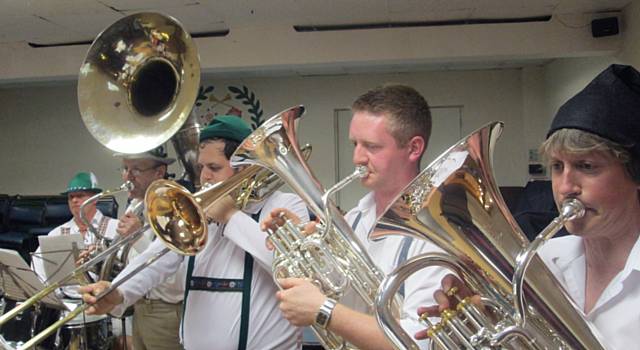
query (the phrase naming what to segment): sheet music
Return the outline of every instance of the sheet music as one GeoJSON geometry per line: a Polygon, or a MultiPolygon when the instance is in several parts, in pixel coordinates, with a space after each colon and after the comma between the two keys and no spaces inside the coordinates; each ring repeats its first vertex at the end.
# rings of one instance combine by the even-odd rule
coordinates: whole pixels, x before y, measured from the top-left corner
{"type": "MultiPolygon", "coordinates": [[[[73,235],[43,236],[39,236],[40,251],[39,255],[33,255],[34,265],[35,265],[35,259],[40,259],[40,263],[44,271],[36,268],[36,271],[41,275],[43,271],[45,275],[40,277],[46,278],[44,282],[48,285],[59,281],[74,271],[76,267],[75,263],[76,257],[80,250],[84,249],[83,237],[79,234],[71,234],[73,235]]],[[[75,285],[79,282],[71,280],[67,285],[75,285]]]]}
{"type": "MultiPolygon", "coordinates": [[[[24,301],[46,287],[36,274],[27,264],[24,260],[15,250],[0,249],[0,287],[4,292],[6,298],[18,301],[24,301]]],[[[50,307],[66,310],[66,306],[51,292],[50,294],[40,301],[50,307]]]]}

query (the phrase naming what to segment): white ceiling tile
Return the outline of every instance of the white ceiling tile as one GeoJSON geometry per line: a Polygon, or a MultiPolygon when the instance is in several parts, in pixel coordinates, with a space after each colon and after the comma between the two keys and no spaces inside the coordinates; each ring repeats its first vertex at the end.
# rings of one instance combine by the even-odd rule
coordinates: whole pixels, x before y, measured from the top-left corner
{"type": "Polygon", "coordinates": [[[74,41],[78,39],[76,33],[56,24],[35,16],[27,16],[25,17],[17,17],[12,22],[4,22],[0,27],[0,42],[11,42],[18,41],[37,42],[46,41],[59,42],[74,41]]]}

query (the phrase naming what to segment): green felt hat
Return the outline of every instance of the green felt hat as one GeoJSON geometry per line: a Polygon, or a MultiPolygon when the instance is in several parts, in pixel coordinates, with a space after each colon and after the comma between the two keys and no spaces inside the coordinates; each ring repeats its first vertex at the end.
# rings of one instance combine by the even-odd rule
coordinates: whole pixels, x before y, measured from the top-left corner
{"type": "Polygon", "coordinates": [[[233,115],[224,115],[220,116],[216,116],[209,125],[200,131],[200,142],[208,139],[217,138],[222,138],[239,142],[241,142],[252,133],[252,129],[250,127],[244,120],[237,116],[233,115]]]}
{"type": "Polygon", "coordinates": [[[90,172],[78,172],[69,182],[66,191],[61,193],[62,195],[66,195],[70,193],[82,191],[87,191],[97,193],[102,192],[102,189],[98,188],[98,184],[96,176],[90,172]]]}

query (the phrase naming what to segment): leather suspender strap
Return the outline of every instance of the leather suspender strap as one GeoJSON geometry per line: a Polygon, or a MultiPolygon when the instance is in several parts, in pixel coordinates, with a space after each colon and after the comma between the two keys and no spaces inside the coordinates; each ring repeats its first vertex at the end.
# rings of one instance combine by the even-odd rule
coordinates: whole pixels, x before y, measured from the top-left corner
{"type": "MultiPolygon", "coordinates": [[[[247,343],[250,313],[251,290],[253,270],[253,258],[249,253],[245,253],[244,268],[242,299],[241,324],[238,350],[246,350],[247,343]]],[[[253,220],[259,223],[260,210],[251,216],[253,220]]]]}
{"type": "Polygon", "coordinates": [[[181,337],[184,342],[184,320],[186,311],[187,299],[190,289],[190,283],[193,272],[194,265],[195,261],[195,256],[189,256],[187,266],[187,273],[185,283],[185,290],[183,300],[182,310],[181,331],[181,337]]]}
{"type": "MultiPolygon", "coordinates": [[[[253,273],[253,264],[254,260],[251,254],[245,252],[244,263],[243,280],[231,279],[213,278],[193,276],[193,271],[195,263],[195,256],[189,256],[187,266],[187,272],[183,305],[181,335],[184,340],[184,320],[186,313],[186,308],[189,291],[194,290],[216,292],[242,292],[242,297],[241,318],[238,350],[246,350],[248,338],[248,332],[250,316],[251,289],[253,273]]],[[[251,216],[257,222],[259,219],[259,212],[251,216]]]]}
{"type": "Polygon", "coordinates": [[[360,211],[359,211],[351,226],[352,230],[355,231],[357,227],[362,216],[362,212],[360,211]]]}
{"type": "Polygon", "coordinates": [[[98,232],[103,236],[104,236],[108,226],[108,223],[109,219],[105,216],[103,216],[99,224],[98,228],[98,232]]]}
{"type": "Polygon", "coordinates": [[[251,294],[251,289],[253,270],[253,258],[250,253],[245,253],[243,282],[242,295],[241,323],[238,350],[246,350],[248,335],[251,294]]]}

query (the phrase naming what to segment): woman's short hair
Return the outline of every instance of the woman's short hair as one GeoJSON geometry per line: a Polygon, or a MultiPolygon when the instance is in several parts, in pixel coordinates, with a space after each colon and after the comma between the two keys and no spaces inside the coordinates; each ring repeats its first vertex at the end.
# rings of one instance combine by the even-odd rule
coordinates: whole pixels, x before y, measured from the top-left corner
{"type": "Polygon", "coordinates": [[[540,147],[539,151],[543,158],[548,163],[551,153],[556,152],[578,155],[594,152],[599,152],[607,154],[621,162],[627,172],[634,182],[640,184],[640,160],[633,156],[629,149],[619,144],[589,132],[584,131],[577,129],[571,129],[567,128],[555,131],[540,147]]]}

